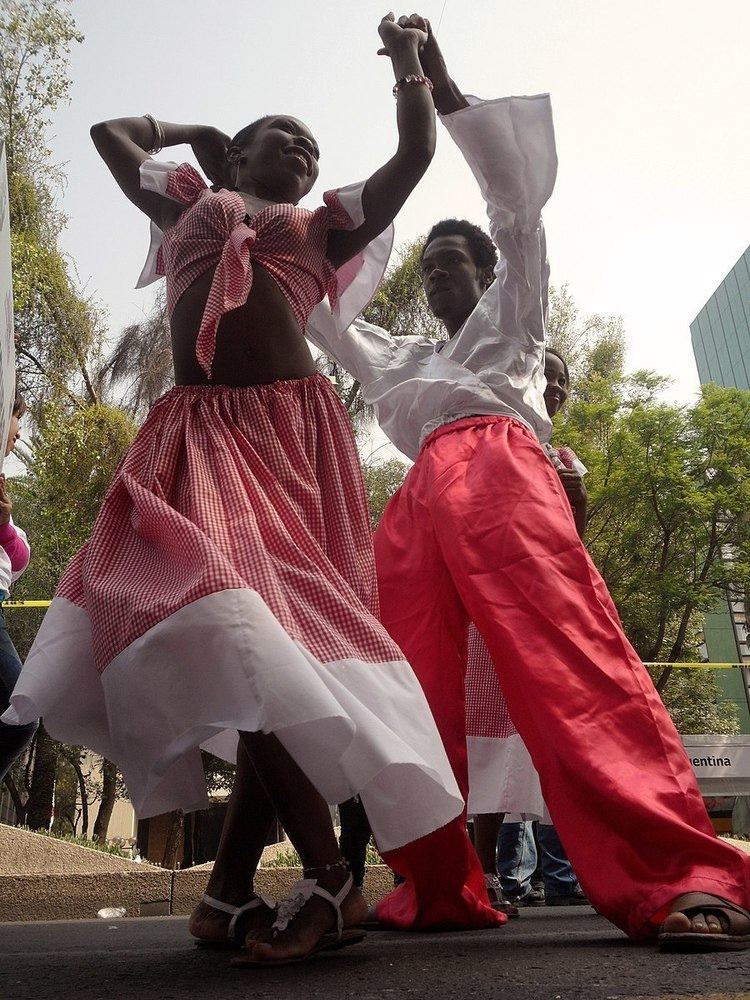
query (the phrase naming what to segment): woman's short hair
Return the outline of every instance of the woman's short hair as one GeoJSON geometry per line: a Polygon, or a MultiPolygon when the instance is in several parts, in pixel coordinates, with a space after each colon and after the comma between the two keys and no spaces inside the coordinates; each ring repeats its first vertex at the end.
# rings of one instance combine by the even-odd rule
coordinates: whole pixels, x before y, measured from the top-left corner
{"type": "Polygon", "coordinates": [[[247,147],[253,140],[256,134],[262,125],[273,117],[272,115],[265,115],[246,126],[237,133],[231,140],[230,147],[236,146],[242,149],[247,147]]]}

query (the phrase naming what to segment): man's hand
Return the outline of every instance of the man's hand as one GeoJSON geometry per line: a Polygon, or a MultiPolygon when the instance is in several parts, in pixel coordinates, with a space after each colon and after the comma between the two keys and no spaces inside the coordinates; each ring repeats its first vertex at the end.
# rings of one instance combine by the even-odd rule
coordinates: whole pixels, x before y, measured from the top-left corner
{"type": "Polygon", "coordinates": [[[0,526],[8,524],[10,522],[12,511],[12,502],[9,497],[6,490],[6,479],[4,474],[0,474],[0,526]]]}

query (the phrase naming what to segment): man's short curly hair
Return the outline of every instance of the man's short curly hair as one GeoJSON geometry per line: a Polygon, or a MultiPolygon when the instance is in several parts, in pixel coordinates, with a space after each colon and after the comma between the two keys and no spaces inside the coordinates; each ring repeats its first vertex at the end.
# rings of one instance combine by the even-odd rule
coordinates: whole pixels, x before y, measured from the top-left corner
{"type": "Polygon", "coordinates": [[[452,218],[442,220],[434,225],[429,232],[421,251],[422,257],[431,242],[437,237],[457,235],[462,236],[466,239],[473,261],[477,267],[494,270],[498,258],[497,249],[488,235],[478,226],[466,220],[452,218]]]}

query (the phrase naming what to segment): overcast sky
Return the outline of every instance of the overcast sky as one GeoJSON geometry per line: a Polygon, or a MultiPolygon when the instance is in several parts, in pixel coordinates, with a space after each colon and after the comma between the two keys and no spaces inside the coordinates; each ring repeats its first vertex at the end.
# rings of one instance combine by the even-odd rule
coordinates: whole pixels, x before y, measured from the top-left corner
{"type": "MultiPolygon", "coordinates": [[[[483,97],[552,92],[560,164],[557,185],[545,214],[553,283],[567,283],[583,311],[621,314],[625,320],[629,367],[651,367],[674,378],[676,398],[691,399],[698,384],[688,325],[750,241],[750,136],[748,125],[750,2],[741,0],[502,0],[430,0],[419,10],[437,24],[444,6],[439,37],[453,75],[464,91],[483,97]]],[[[66,164],[68,183],[62,201],[70,220],[63,241],[83,283],[108,309],[113,334],[148,310],[153,291],[133,289],[147,250],[147,221],[121,195],[91,145],[87,129],[98,120],[149,112],[167,121],[212,123],[231,134],[263,113],[290,113],[305,120],[317,136],[322,152],[320,181],[306,204],[315,204],[325,189],[368,177],[393,151],[396,140],[391,67],[377,55],[377,22],[386,9],[367,0],[274,0],[215,0],[211,5],[193,0],[76,0],[72,9],[86,40],[72,52],[73,103],[55,117],[54,155],[66,164]]],[[[442,129],[431,169],[397,220],[397,242],[413,239],[439,218],[456,214],[483,223],[486,218],[471,175],[442,129]]],[[[167,152],[167,158],[190,159],[187,147],[167,152]]]]}

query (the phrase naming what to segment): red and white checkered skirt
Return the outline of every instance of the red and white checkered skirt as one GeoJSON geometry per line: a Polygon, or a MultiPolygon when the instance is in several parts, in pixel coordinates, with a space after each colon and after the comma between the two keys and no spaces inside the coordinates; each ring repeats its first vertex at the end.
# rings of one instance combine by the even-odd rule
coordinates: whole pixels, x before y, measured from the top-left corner
{"type": "Polygon", "coordinates": [[[470,622],[468,636],[468,652],[466,678],[466,727],[469,785],[468,814],[498,813],[519,814],[531,818],[545,818],[547,813],[540,786],[539,778],[527,749],[510,716],[506,700],[486,642],[474,624],[470,622]]]}
{"type": "Polygon", "coordinates": [[[199,745],[231,757],[239,730],[274,732],[329,802],[361,794],[381,847],[406,843],[446,823],[461,811],[460,796],[422,691],[408,664],[377,618],[377,591],[367,499],[348,415],[327,378],[316,376],[255,387],[177,386],[156,403],[116,473],[90,538],[66,570],[14,694],[15,715],[42,714],[52,736],[92,747],[120,764],[137,812],[141,817],[174,808],[194,809],[206,804],[199,745]]]}

